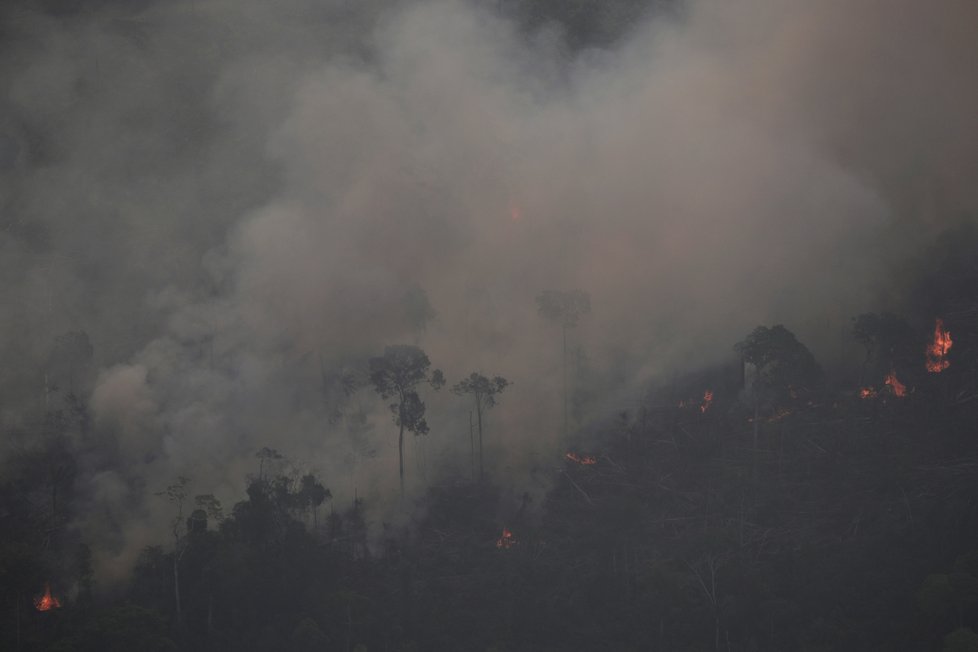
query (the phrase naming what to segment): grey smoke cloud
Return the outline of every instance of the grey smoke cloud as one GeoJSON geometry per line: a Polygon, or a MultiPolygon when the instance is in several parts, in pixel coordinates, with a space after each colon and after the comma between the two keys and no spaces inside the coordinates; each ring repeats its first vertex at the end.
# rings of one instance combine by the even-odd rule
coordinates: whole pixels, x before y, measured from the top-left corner
{"type": "MultiPolygon", "coordinates": [[[[568,54],[551,31],[528,35],[491,4],[454,1],[343,3],[234,3],[204,0],[131,9],[112,6],[55,19],[24,10],[7,15],[14,39],[2,64],[6,81],[0,245],[4,305],[0,343],[11,365],[3,377],[2,423],[10,432],[26,429],[41,409],[44,358],[55,335],[84,328],[96,347],[91,403],[99,442],[116,441],[111,453],[93,454],[82,487],[91,504],[78,523],[87,536],[104,542],[96,554],[104,571],[121,577],[141,546],[167,536],[168,508],[152,494],[183,474],[194,478],[192,491],[237,501],[262,445],[277,448],[302,467],[320,472],[339,502],[365,496],[376,519],[397,519],[395,430],[385,406],[366,388],[347,401],[322,383],[393,343],[417,341],[452,382],[476,369],[514,381],[490,416],[490,455],[503,484],[515,491],[532,485],[528,468],[551,465],[560,446],[560,334],[537,314],[534,298],[543,289],[580,288],[590,293],[593,309],[571,336],[598,382],[598,406],[628,405],[648,380],[715,361],[756,323],[784,322],[819,352],[833,351],[850,315],[872,308],[892,251],[927,236],[949,215],[974,210],[978,147],[970,124],[978,106],[973,77],[977,47],[967,33],[978,17],[975,3],[744,1],[688,3],[681,18],[634,24],[612,48],[568,54]],[[404,295],[423,287],[439,316],[422,332],[404,315],[404,295]]],[[[427,396],[433,433],[408,449],[412,492],[450,472],[467,470],[468,405],[444,391],[427,396]]]]}

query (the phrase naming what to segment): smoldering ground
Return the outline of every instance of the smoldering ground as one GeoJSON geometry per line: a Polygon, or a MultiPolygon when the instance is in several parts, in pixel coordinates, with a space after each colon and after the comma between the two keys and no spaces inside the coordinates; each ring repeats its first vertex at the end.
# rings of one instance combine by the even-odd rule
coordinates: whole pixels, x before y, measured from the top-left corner
{"type": "MultiPolygon", "coordinates": [[[[969,124],[978,110],[972,25],[978,24],[978,6],[970,2],[697,2],[623,26],[610,46],[570,49],[558,23],[526,28],[505,5],[478,2],[250,3],[199,0],[179,3],[98,3],[45,12],[23,2],[4,13],[2,176],[2,415],[7,451],[28,444],[67,387],[87,401],[95,420],[84,438],[77,525],[95,545],[104,578],[122,576],[142,546],[165,535],[173,507],[152,495],[181,475],[193,478],[192,491],[236,501],[263,445],[276,448],[301,467],[319,473],[341,503],[357,492],[380,520],[407,511],[397,491],[396,438],[387,408],[367,387],[347,397],[340,382],[389,343],[417,342],[452,382],[477,369],[513,382],[489,417],[488,459],[497,478],[515,493],[541,482],[562,444],[560,331],[539,316],[534,298],[544,289],[580,288],[591,296],[592,310],[571,333],[571,347],[587,370],[591,418],[636,399],[646,381],[723,358],[737,339],[758,323],[786,323],[820,355],[837,351],[851,315],[891,303],[890,268],[951,219],[975,210],[978,137],[969,124]],[[83,332],[91,339],[93,358],[66,377],[55,342],[65,332],[83,332]],[[421,325],[404,303],[421,287],[438,316],[421,325]]],[[[408,447],[409,493],[468,469],[469,405],[446,391],[425,393],[432,433],[408,447]]]]}

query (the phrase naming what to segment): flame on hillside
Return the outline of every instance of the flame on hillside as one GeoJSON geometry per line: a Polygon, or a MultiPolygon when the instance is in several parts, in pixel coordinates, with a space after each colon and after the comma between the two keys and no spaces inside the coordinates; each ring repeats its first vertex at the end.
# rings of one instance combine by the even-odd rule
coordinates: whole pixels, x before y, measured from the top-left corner
{"type": "Polygon", "coordinates": [[[711,405],[713,400],[713,391],[708,389],[704,393],[702,402],[700,408],[701,413],[705,413],[711,405]]]}
{"type": "Polygon", "coordinates": [[[875,398],[878,394],[877,390],[872,387],[864,387],[859,390],[859,397],[864,400],[866,399],[875,398]]]}
{"type": "Polygon", "coordinates": [[[937,318],[935,322],[935,328],[932,342],[928,345],[926,353],[927,354],[926,365],[927,371],[933,373],[939,373],[948,368],[951,363],[945,358],[953,344],[949,331],[944,328],[943,319],[937,318]]]}
{"type": "Polygon", "coordinates": [[[892,371],[885,377],[884,382],[889,387],[895,396],[904,397],[907,395],[907,389],[905,385],[897,379],[895,371],[892,371]]]}
{"type": "Polygon", "coordinates": [[[49,584],[45,582],[45,591],[42,597],[35,598],[34,602],[35,608],[39,611],[47,611],[61,607],[60,601],[55,597],[51,595],[49,584]]]}
{"type": "Polygon", "coordinates": [[[573,452],[568,452],[564,454],[566,459],[582,465],[593,465],[597,463],[597,457],[590,455],[579,455],[573,452]]]}
{"type": "Polygon", "coordinates": [[[514,546],[517,542],[511,531],[506,528],[503,528],[501,537],[496,542],[496,547],[502,549],[508,549],[514,546]]]}

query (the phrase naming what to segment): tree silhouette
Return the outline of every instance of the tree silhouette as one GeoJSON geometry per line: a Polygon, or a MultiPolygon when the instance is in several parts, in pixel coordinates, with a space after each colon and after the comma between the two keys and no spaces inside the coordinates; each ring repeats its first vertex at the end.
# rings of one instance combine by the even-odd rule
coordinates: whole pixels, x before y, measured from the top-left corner
{"type": "Polygon", "coordinates": [[[452,392],[458,395],[472,395],[475,401],[477,417],[479,440],[479,477],[481,482],[484,476],[483,451],[483,411],[492,407],[496,404],[496,397],[511,383],[503,377],[497,376],[490,379],[474,371],[470,376],[453,386],[452,392]]]}
{"type": "Polygon", "coordinates": [[[428,323],[435,319],[437,315],[429,300],[426,292],[419,286],[413,286],[403,295],[403,305],[405,317],[415,334],[415,339],[419,340],[426,330],[428,323]]]}
{"type": "Polygon", "coordinates": [[[576,327],[581,316],[590,313],[590,300],[588,295],[580,290],[563,291],[551,290],[546,290],[537,297],[538,309],[543,317],[561,327],[562,339],[563,415],[563,428],[565,436],[567,431],[568,397],[567,374],[567,333],[569,329],[576,327]]]}
{"type": "Polygon", "coordinates": [[[755,373],[752,385],[753,392],[763,399],[775,402],[789,396],[791,391],[810,390],[821,378],[821,371],[813,355],[803,344],[798,341],[794,334],[782,325],[776,325],[772,327],[759,326],[742,341],[735,345],[735,350],[742,355],[745,362],[753,366],[755,373]]]}
{"type": "Polygon", "coordinates": [[[429,371],[431,364],[426,354],[418,347],[411,345],[395,345],[386,347],[383,355],[369,359],[369,375],[376,392],[384,399],[395,398],[395,402],[390,404],[394,422],[399,428],[398,446],[399,458],[399,476],[402,495],[404,488],[403,453],[403,437],[405,429],[417,436],[427,434],[429,430],[425,417],[425,405],[416,391],[417,385],[425,381],[437,390],[445,383],[441,370],[429,371]]]}
{"type": "Polygon", "coordinates": [[[748,390],[754,408],[753,427],[753,441],[755,453],[758,447],[760,412],[762,406],[774,407],[788,400],[801,392],[812,389],[821,379],[822,373],[813,355],[787,328],[780,324],[772,327],[758,326],[742,341],[736,344],[734,348],[742,356],[744,363],[752,366],[754,371],[748,390]]]}

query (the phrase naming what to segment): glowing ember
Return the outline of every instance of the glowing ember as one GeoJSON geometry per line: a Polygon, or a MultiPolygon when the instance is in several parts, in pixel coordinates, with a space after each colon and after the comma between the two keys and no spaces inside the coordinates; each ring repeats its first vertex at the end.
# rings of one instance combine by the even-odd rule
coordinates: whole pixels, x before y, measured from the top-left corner
{"type": "Polygon", "coordinates": [[[597,463],[597,458],[593,456],[589,455],[579,455],[575,453],[571,452],[567,452],[564,457],[569,460],[577,463],[583,465],[593,465],[597,463]]]}
{"type": "Polygon", "coordinates": [[[928,372],[935,373],[939,373],[948,368],[950,364],[946,357],[953,343],[949,332],[944,327],[942,319],[936,318],[933,341],[928,345],[926,353],[927,354],[926,365],[928,372]]]}
{"type": "Polygon", "coordinates": [[[713,394],[712,390],[706,390],[704,393],[703,400],[700,406],[701,413],[705,413],[709,408],[713,400],[713,394]]]}
{"type": "Polygon", "coordinates": [[[862,399],[867,399],[876,397],[878,394],[875,388],[869,387],[864,387],[859,390],[859,397],[862,399]]]}
{"type": "Polygon", "coordinates": [[[894,395],[901,397],[905,397],[907,394],[907,389],[905,385],[898,380],[895,374],[895,371],[891,371],[884,379],[884,383],[889,386],[894,395]]]}
{"type": "Polygon", "coordinates": [[[45,592],[43,596],[34,599],[35,608],[39,611],[47,611],[61,607],[59,600],[51,595],[49,586],[46,582],[45,587],[45,592]]]}
{"type": "Polygon", "coordinates": [[[510,204],[510,215],[513,222],[522,220],[522,212],[519,206],[514,204],[510,204]]]}
{"type": "Polygon", "coordinates": [[[496,547],[502,549],[508,549],[517,544],[517,542],[512,533],[512,532],[505,528],[503,528],[501,537],[496,541],[496,547]]]}

